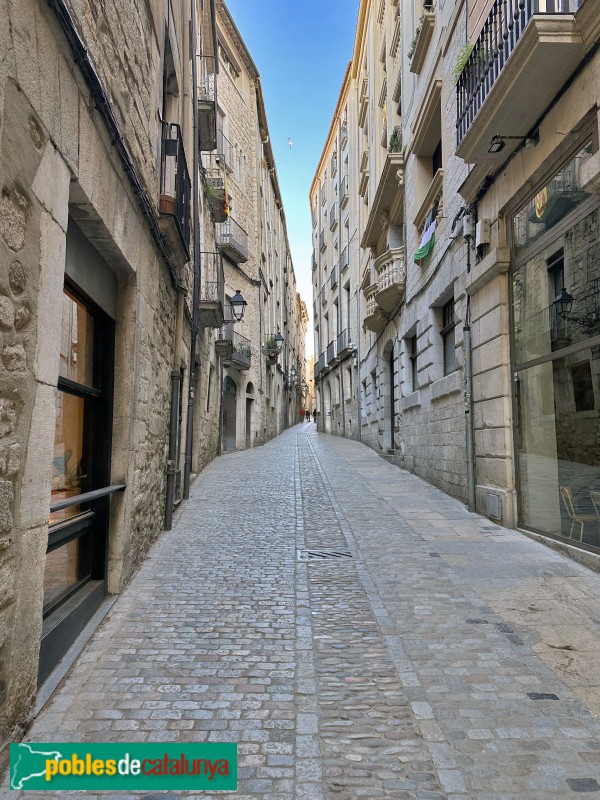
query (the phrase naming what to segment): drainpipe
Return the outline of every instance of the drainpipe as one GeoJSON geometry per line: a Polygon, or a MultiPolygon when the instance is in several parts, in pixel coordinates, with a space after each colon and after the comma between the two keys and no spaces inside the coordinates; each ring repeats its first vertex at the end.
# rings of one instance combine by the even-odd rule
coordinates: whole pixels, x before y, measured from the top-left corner
{"type": "MultiPolygon", "coordinates": [[[[178,274],[176,320],[173,359],[171,375],[171,389],[168,456],[166,482],[165,515],[165,530],[171,530],[175,495],[175,478],[177,470],[178,432],[178,424],[182,375],[181,374],[181,360],[185,298],[187,291],[185,284],[185,268],[181,267],[178,274]]],[[[187,58],[184,58],[184,86],[189,85],[189,63],[187,58]]],[[[196,194],[197,180],[197,171],[193,176],[194,195],[196,194]]],[[[195,22],[195,14],[192,12],[192,21],[195,22]]],[[[195,69],[195,58],[193,58],[193,69],[195,69]]],[[[196,133],[194,129],[194,138],[196,133]]]]}
{"type": "Polygon", "coordinates": [[[177,305],[174,350],[171,378],[171,388],[169,438],[166,491],[165,524],[165,530],[171,530],[175,492],[175,477],[176,473],[178,416],[181,378],[181,348],[183,329],[185,286],[184,286],[181,271],[177,288],[177,305]]]}
{"type": "Polygon", "coordinates": [[[358,441],[362,443],[362,401],[361,397],[362,385],[360,371],[360,343],[361,339],[360,332],[360,290],[358,287],[355,292],[357,303],[357,333],[356,356],[357,364],[356,368],[357,392],[357,408],[358,418],[357,423],[358,441]]]}
{"type": "Polygon", "coordinates": [[[199,321],[199,310],[201,275],[200,252],[201,247],[200,236],[200,222],[198,188],[199,164],[199,145],[198,136],[199,130],[197,57],[196,53],[197,39],[196,0],[190,0],[191,24],[191,37],[193,125],[193,204],[192,208],[193,218],[193,256],[194,262],[192,319],[189,364],[189,379],[186,430],[186,444],[184,465],[183,498],[189,499],[193,444],[196,371],[196,356],[199,321]]]}
{"type": "MultiPolygon", "coordinates": [[[[476,511],[476,496],[475,487],[476,483],[475,464],[474,431],[473,406],[473,383],[471,330],[470,321],[470,296],[467,292],[467,305],[463,330],[464,375],[465,395],[466,450],[467,484],[467,490],[468,510],[472,512],[476,511]]],[[[466,237],[467,247],[467,273],[470,273],[470,254],[471,244],[470,237],[466,237]]]]}

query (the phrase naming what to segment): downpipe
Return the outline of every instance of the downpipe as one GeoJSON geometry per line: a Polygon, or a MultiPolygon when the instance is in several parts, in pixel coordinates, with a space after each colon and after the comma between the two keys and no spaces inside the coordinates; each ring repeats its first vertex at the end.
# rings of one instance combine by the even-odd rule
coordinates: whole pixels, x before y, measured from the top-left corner
{"type": "MultiPolygon", "coordinates": [[[[465,423],[466,433],[466,456],[467,478],[467,505],[470,512],[476,512],[476,482],[473,409],[473,379],[472,356],[472,345],[470,319],[470,296],[467,292],[467,305],[463,330],[464,380],[465,423]]],[[[470,273],[470,241],[467,239],[467,269],[470,273]]]]}
{"type": "Polygon", "coordinates": [[[181,380],[181,348],[183,328],[185,287],[180,279],[177,289],[177,305],[174,355],[171,376],[171,390],[170,413],[168,457],[166,483],[165,518],[165,530],[171,531],[175,493],[175,479],[177,468],[177,436],[179,403],[181,380]]]}
{"type": "Polygon", "coordinates": [[[196,57],[197,35],[196,0],[190,0],[191,26],[191,37],[193,125],[193,165],[194,183],[192,212],[193,216],[193,255],[194,261],[193,284],[193,299],[189,367],[188,373],[189,378],[186,425],[186,442],[184,464],[183,489],[183,499],[189,499],[193,450],[195,395],[195,391],[197,368],[196,362],[197,342],[199,323],[199,310],[201,275],[200,253],[201,251],[198,182],[200,153],[198,137],[199,129],[197,55],[196,57]]]}

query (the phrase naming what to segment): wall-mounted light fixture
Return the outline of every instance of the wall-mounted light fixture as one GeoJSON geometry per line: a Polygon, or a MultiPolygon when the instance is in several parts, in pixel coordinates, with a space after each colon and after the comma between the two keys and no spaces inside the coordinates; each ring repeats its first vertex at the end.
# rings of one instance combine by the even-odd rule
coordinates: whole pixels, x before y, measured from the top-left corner
{"type": "Polygon", "coordinates": [[[523,142],[526,148],[535,147],[539,142],[539,130],[536,129],[529,137],[515,136],[493,135],[490,145],[487,152],[491,154],[496,154],[500,152],[505,148],[507,140],[517,140],[523,142]]]}
{"type": "Polygon", "coordinates": [[[231,299],[230,304],[233,316],[236,322],[241,321],[244,315],[247,303],[243,297],[239,288],[231,299]]]}
{"type": "Polygon", "coordinates": [[[598,317],[598,313],[595,309],[591,316],[584,317],[571,314],[575,298],[563,287],[560,292],[556,297],[553,302],[557,315],[568,322],[573,323],[581,327],[585,330],[589,330],[595,328],[599,325],[600,321],[598,317]]]}

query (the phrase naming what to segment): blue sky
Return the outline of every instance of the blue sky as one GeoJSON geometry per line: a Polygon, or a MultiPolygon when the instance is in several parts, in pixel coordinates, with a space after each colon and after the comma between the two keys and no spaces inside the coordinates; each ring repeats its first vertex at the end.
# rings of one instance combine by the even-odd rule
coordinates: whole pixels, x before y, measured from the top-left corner
{"type": "MultiPolygon", "coordinates": [[[[312,250],[310,213],[308,193],[329,128],[347,65],[352,55],[359,0],[235,0],[227,0],[228,7],[260,73],[270,132],[284,204],[295,272],[299,290],[312,318],[311,257],[312,250]],[[293,148],[288,147],[288,138],[293,140],[293,148]]],[[[307,353],[312,353],[312,330],[307,337],[307,353]]]]}

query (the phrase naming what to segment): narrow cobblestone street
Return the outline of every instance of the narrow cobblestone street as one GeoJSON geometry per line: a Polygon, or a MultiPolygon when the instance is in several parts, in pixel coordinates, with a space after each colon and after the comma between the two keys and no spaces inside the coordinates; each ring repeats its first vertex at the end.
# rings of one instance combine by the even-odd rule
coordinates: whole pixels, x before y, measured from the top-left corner
{"type": "MultiPolygon", "coordinates": [[[[66,679],[28,733],[29,741],[234,742],[239,743],[239,798],[446,800],[562,800],[584,793],[600,797],[600,677],[600,576],[521,534],[497,526],[412,475],[395,468],[358,443],[318,433],[313,423],[294,427],[265,446],[215,459],[197,479],[172,531],[161,536],[144,565],[107,616],[66,679]]],[[[59,795],[9,792],[4,783],[3,797],[48,798],[59,795]]],[[[111,800],[127,796],[102,794],[111,800]]]]}

